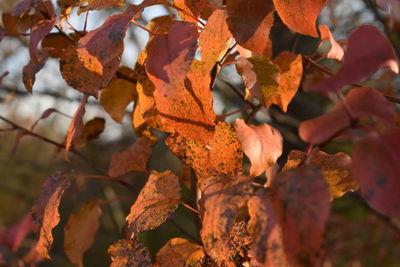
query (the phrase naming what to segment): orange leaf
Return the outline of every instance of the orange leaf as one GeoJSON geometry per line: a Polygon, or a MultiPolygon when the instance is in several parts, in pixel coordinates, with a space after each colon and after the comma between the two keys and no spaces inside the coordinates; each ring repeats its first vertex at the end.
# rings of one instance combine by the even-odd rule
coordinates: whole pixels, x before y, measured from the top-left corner
{"type": "Polygon", "coordinates": [[[196,244],[192,243],[185,239],[181,238],[173,238],[168,241],[158,252],[156,258],[156,263],[152,266],[157,267],[182,266],[186,266],[185,264],[187,260],[196,250],[200,248],[200,246],[196,244]]]}
{"type": "Polygon", "coordinates": [[[247,125],[242,119],[237,119],[235,123],[235,128],[237,132],[237,135],[242,145],[244,152],[251,162],[250,176],[258,176],[272,167],[276,163],[277,159],[281,156],[283,147],[283,139],[279,132],[275,129],[267,124],[263,124],[258,126],[252,125],[247,125]]]}
{"type": "Polygon", "coordinates": [[[342,47],[341,47],[339,43],[337,43],[332,34],[329,28],[325,25],[319,25],[319,28],[318,26],[321,36],[321,40],[329,40],[331,47],[327,55],[327,58],[336,59],[340,61],[343,59],[344,51],[342,47]]]}
{"type": "Polygon", "coordinates": [[[150,266],[152,265],[150,252],[148,250],[143,244],[138,242],[137,240],[131,239],[130,240],[122,239],[113,244],[108,248],[108,252],[111,257],[112,262],[110,267],[139,267],[150,266]]]}
{"type": "Polygon", "coordinates": [[[126,219],[126,228],[127,232],[131,238],[138,233],[155,228],[163,223],[171,213],[173,213],[178,206],[181,198],[181,189],[179,183],[179,179],[175,174],[170,171],[167,171],[160,173],[153,171],[149,177],[147,182],[141,191],[136,201],[132,206],[129,214],[126,219]]]}
{"type": "Polygon", "coordinates": [[[202,17],[204,19],[208,19],[211,14],[218,8],[222,6],[223,2],[222,0],[173,0],[174,5],[182,9],[183,11],[177,9],[179,16],[183,19],[181,20],[194,23],[198,23],[197,22],[196,18],[202,17]]]}
{"type": "Polygon", "coordinates": [[[149,138],[145,137],[138,137],[135,141],[126,151],[113,153],[111,161],[109,168],[109,175],[113,177],[117,177],[125,174],[129,172],[142,172],[147,173],[147,164],[152,150],[153,142],[149,138]]]}
{"type": "Polygon", "coordinates": [[[388,66],[395,72],[399,72],[398,60],[390,42],[385,35],[378,30],[375,26],[369,25],[362,25],[351,32],[348,38],[347,50],[344,56],[343,63],[340,68],[339,71],[327,79],[320,82],[306,89],[307,91],[324,92],[332,92],[337,91],[348,85],[356,83],[366,78],[383,67],[388,66]]]}
{"type": "Polygon", "coordinates": [[[99,219],[102,213],[99,201],[95,200],[86,203],[79,211],[70,215],[64,229],[64,249],[66,254],[73,264],[75,264],[78,266],[83,266],[83,255],[93,244],[95,235],[99,227],[99,219]]]}
{"type": "MultiPolygon", "coordinates": [[[[316,152],[318,153],[313,153],[311,157],[310,165],[321,169],[324,178],[328,184],[332,199],[338,198],[347,192],[357,190],[358,186],[353,177],[350,171],[350,166],[352,162],[350,157],[346,154],[341,152],[331,155],[321,151],[316,152]]],[[[284,167],[284,170],[298,167],[306,158],[306,154],[304,152],[296,150],[292,150],[288,156],[288,159],[284,167]]]]}
{"type": "MultiPolygon", "coordinates": [[[[118,77],[114,77],[111,81],[100,93],[100,103],[111,117],[116,121],[120,123],[125,115],[125,111],[128,104],[137,99],[137,93],[135,89],[136,85],[132,82],[125,79],[118,77]]],[[[120,67],[119,72],[128,77],[132,80],[137,80],[137,74],[127,67],[120,67]]]]}
{"type": "Polygon", "coordinates": [[[228,17],[227,21],[230,29],[237,43],[249,50],[259,55],[270,57],[272,54],[272,44],[269,38],[269,33],[273,23],[274,17],[274,7],[271,0],[254,0],[250,1],[246,0],[228,0],[226,6],[228,17]]]}
{"type": "Polygon", "coordinates": [[[400,168],[399,164],[400,156],[400,132],[399,128],[393,128],[382,134],[374,132],[356,144],[352,154],[353,160],[352,171],[360,187],[363,196],[373,208],[386,215],[391,217],[400,218],[400,208],[399,204],[400,200],[400,184],[399,180],[400,174],[400,168]]]}
{"type": "Polygon", "coordinates": [[[36,232],[40,232],[39,240],[36,245],[36,249],[44,258],[50,259],[49,252],[53,242],[52,229],[59,223],[60,219],[58,209],[61,198],[65,190],[70,187],[70,177],[61,172],[55,172],[46,179],[42,185],[40,193],[31,211],[33,218],[33,226],[36,232]]]}
{"type": "Polygon", "coordinates": [[[292,30],[296,32],[314,37],[318,37],[316,26],[317,17],[328,0],[296,0],[292,1],[282,0],[273,0],[276,9],[280,17],[285,24],[292,30]]]}
{"type": "Polygon", "coordinates": [[[222,260],[226,257],[220,253],[226,242],[229,233],[241,211],[247,204],[247,202],[253,192],[250,182],[252,178],[247,176],[239,175],[236,176],[220,175],[218,176],[211,176],[202,182],[199,186],[203,193],[200,202],[203,227],[201,231],[201,237],[206,251],[214,260],[222,260]]]}

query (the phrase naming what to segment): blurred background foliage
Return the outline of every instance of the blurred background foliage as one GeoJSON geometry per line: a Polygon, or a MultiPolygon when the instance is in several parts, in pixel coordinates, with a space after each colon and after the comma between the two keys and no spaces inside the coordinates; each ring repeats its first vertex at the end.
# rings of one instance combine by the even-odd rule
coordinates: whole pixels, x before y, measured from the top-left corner
{"type": "MultiPolygon", "coordinates": [[[[355,194],[347,194],[333,202],[332,213],[328,224],[325,266],[400,266],[400,235],[399,226],[374,212],[355,194]]],[[[63,154],[51,145],[29,136],[23,136],[16,147],[16,132],[0,131],[0,232],[19,221],[31,208],[39,191],[42,181],[51,173],[57,170],[74,170],[79,174],[92,174],[93,170],[72,154],[70,162],[64,161],[63,154]]],[[[22,83],[22,68],[29,60],[26,38],[5,38],[0,43],[0,74],[9,71],[9,75],[4,78],[0,87],[0,114],[28,129],[44,110],[53,107],[72,116],[78,104],[79,93],[69,88],[61,78],[57,60],[51,58],[37,77],[33,95],[27,94],[22,83]]],[[[54,229],[55,243],[51,254],[53,262],[43,261],[39,266],[72,266],[63,251],[63,228],[70,213],[78,210],[87,200],[104,199],[108,201],[102,208],[101,226],[93,246],[85,255],[84,266],[109,266],[110,260],[106,252],[109,245],[120,238],[125,219],[136,195],[119,184],[106,180],[82,178],[76,180],[63,198],[60,205],[61,223],[54,229]]],[[[258,112],[252,123],[268,122],[281,131],[285,141],[285,152],[280,160],[281,164],[285,162],[288,152],[293,149],[305,150],[306,146],[297,136],[297,129],[300,122],[321,114],[333,105],[322,95],[305,94],[300,90],[290,105],[287,114],[275,107],[258,112]]],[[[112,153],[125,150],[135,139],[131,124],[130,113],[133,106],[129,106],[123,124],[115,123],[97,102],[92,99],[87,106],[86,120],[98,116],[106,118],[106,129],[98,140],[92,141],[81,151],[105,171],[108,167],[112,153]]],[[[370,1],[354,0],[331,0],[320,16],[320,23],[328,25],[337,40],[344,39],[353,28],[364,23],[372,23],[384,30],[383,25],[369,5],[370,1]]],[[[181,207],[161,227],[141,234],[140,240],[148,246],[153,256],[171,237],[183,237],[195,242],[198,236],[193,212],[181,207]]],[[[231,65],[222,71],[214,89],[216,114],[229,113],[245,106],[224,81],[228,81],[243,90],[243,86],[234,69],[231,65]]],[[[274,53],[293,49],[293,42],[297,42],[296,52],[314,54],[319,44],[319,40],[303,36],[296,37],[281,24],[277,23],[274,27],[271,37],[281,41],[275,45],[274,53]]],[[[152,153],[149,169],[158,171],[171,170],[179,176],[182,172],[182,163],[164,145],[165,134],[156,131],[159,140],[152,153]]],[[[143,30],[132,26],[127,35],[122,64],[134,69],[137,55],[144,47],[148,37],[143,30]]],[[[40,123],[34,132],[62,143],[69,123],[69,118],[54,114],[40,123]]],[[[21,250],[15,253],[4,247],[0,247],[1,252],[18,266],[18,259],[24,255],[36,240],[36,236],[31,234],[24,241],[21,250]]],[[[119,13],[118,8],[90,12],[88,30],[98,27],[110,14],[119,13]]],[[[154,17],[176,13],[168,8],[158,6],[147,9],[141,21],[144,25],[154,17]]],[[[139,173],[132,173],[124,176],[124,180],[133,185],[137,194],[146,182],[146,175],[139,173]]],[[[350,150],[352,145],[344,142],[334,142],[326,145],[322,150],[331,153],[350,150]]],[[[392,84],[387,85],[384,78],[372,84],[385,90],[389,87],[395,90],[399,88],[397,79],[390,79],[392,84]]],[[[0,0],[0,14],[8,12],[16,3],[12,0],[0,0]]],[[[84,17],[74,15],[69,21],[78,29],[82,28],[84,17]]],[[[313,81],[315,73],[307,67],[302,86],[313,81]]],[[[230,122],[239,117],[245,118],[249,113],[243,112],[227,118],[230,122]]],[[[323,63],[334,69],[339,65],[331,60],[323,63]]],[[[190,200],[190,191],[184,188],[184,200],[190,200]]],[[[394,41],[398,43],[399,32],[392,32],[394,41]]],[[[10,126],[0,122],[0,129],[6,129],[10,126]]],[[[134,4],[141,1],[126,1],[134,4]]]]}

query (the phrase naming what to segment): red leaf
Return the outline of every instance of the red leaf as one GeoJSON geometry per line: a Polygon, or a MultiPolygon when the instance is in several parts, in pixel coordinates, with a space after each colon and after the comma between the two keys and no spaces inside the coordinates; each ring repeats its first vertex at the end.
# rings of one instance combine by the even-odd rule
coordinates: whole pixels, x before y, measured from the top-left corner
{"type": "Polygon", "coordinates": [[[279,218],[279,223],[282,229],[282,234],[285,253],[289,263],[295,266],[320,266],[323,255],[322,247],[324,242],[324,228],[330,212],[330,195],[328,187],[320,172],[306,168],[296,168],[298,169],[286,171],[279,175],[272,181],[273,203],[274,208],[279,218]]]}
{"type": "Polygon", "coordinates": [[[64,156],[65,160],[68,160],[68,153],[72,146],[74,141],[78,137],[82,134],[83,128],[84,127],[83,122],[83,117],[85,113],[85,106],[88,96],[84,95],[82,98],[80,103],[69,125],[66,137],[65,146],[64,156]]]}
{"type": "Polygon", "coordinates": [[[50,19],[46,20],[42,20],[33,27],[31,33],[29,51],[31,59],[32,62],[38,64],[39,60],[37,56],[37,47],[40,41],[52,30],[56,23],[56,18],[54,14],[50,14],[54,16],[50,19]]]}
{"type": "Polygon", "coordinates": [[[49,252],[53,242],[52,229],[59,223],[60,219],[58,209],[61,198],[65,190],[70,187],[70,177],[61,172],[55,172],[46,179],[42,185],[39,196],[32,208],[33,226],[35,231],[40,233],[39,240],[36,245],[36,249],[44,258],[50,259],[49,252]]]}
{"type": "MultiPolygon", "coordinates": [[[[394,111],[389,101],[380,93],[378,91],[368,87],[357,87],[359,88],[354,88],[346,95],[345,100],[355,116],[358,119],[364,116],[370,116],[378,119],[389,125],[394,125],[394,111]]],[[[305,141],[314,144],[320,144],[325,142],[342,130],[350,126],[351,120],[344,105],[341,103],[336,105],[333,110],[314,119],[305,121],[300,125],[299,132],[300,137],[305,141]]]]}
{"type": "Polygon", "coordinates": [[[295,0],[291,1],[283,0],[273,0],[276,9],[280,17],[285,24],[292,30],[299,33],[312,36],[314,37],[318,37],[316,26],[316,21],[319,14],[321,10],[324,6],[328,0],[295,0]]]}
{"type": "Polygon", "coordinates": [[[110,267],[137,267],[152,266],[150,253],[146,247],[135,239],[128,240],[124,239],[120,240],[113,244],[108,248],[108,252],[111,257],[112,262],[110,267]]]}
{"type": "Polygon", "coordinates": [[[274,15],[274,7],[271,0],[254,0],[250,1],[246,0],[228,0],[226,8],[227,8],[228,17],[227,21],[230,29],[237,43],[249,50],[257,54],[269,57],[272,55],[272,44],[269,38],[269,33],[273,23],[274,15]]]}
{"type": "Polygon", "coordinates": [[[29,212],[17,223],[7,228],[1,233],[0,234],[0,244],[4,246],[10,247],[13,251],[17,251],[25,237],[32,231],[32,214],[29,212]]]}
{"type": "Polygon", "coordinates": [[[251,125],[247,125],[242,119],[237,119],[235,123],[235,128],[237,132],[237,135],[242,145],[244,152],[251,162],[250,175],[253,176],[258,176],[272,167],[276,163],[277,159],[281,156],[283,143],[282,137],[277,130],[267,124],[257,125],[259,126],[251,125]]]}
{"type": "Polygon", "coordinates": [[[172,214],[179,205],[181,197],[181,189],[179,183],[179,179],[175,174],[170,171],[167,171],[160,173],[153,171],[151,175],[150,175],[146,184],[141,191],[136,201],[132,206],[129,214],[126,219],[126,229],[127,233],[131,238],[140,232],[156,228],[164,222],[170,214],[172,214]]]}
{"type": "Polygon", "coordinates": [[[92,245],[94,241],[95,235],[99,227],[99,219],[102,213],[100,203],[97,199],[86,203],[79,211],[70,215],[64,229],[64,249],[66,254],[71,261],[73,263],[79,266],[83,266],[83,258],[84,254],[92,245]]]}
{"type": "Polygon", "coordinates": [[[400,132],[399,128],[393,128],[382,134],[374,132],[356,144],[352,154],[353,159],[352,170],[356,180],[359,184],[363,197],[367,200],[372,207],[385,215],[400,218],[400,184],[399,180],[400,174],[400,132]]]}
{"type": "Polygon", "coordinates": [[[344,56],[344,59],[339,71],[327,79],[320,82],[306,89],[307,91],[324,92],[338,91],[345,86],[356,83],[366,78],[384,66],[389,66],[393,71],[397,73],[399,72],[398,61],[397,57],[392,47],[390,42],[385,35],[380,32],[375,26],[369,25],[362,25],[351,32],[348,38],[347,50],[344,56]]]}

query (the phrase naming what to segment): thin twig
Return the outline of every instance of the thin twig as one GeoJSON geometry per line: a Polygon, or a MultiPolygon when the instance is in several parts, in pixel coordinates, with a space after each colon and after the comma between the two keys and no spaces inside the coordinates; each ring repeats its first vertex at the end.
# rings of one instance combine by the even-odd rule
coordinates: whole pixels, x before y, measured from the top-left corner
{"type": "Polygon", "coordinates": [[[254,108],[253,109],[251,113],[249,114],[245,120],[246,123],[248,123],[256,114],[262,107],[264,105],[260,104],[258,105],[254,108]]]}
{"type": "Polygon", "coordinates": [[[252,107],[252,109],[256,108],[256,105],[255,105],[251,102],[245,99],[245,96],[234,86],[228,82],[222,79],[220,79],[222,82],[235,92],[235,94],[236,94],[246,103],[250,106],[252,107]]]}
{"type": "Polygon", "coordinates": [[[173,218],[169,217],[168,216],[168,221],[169,221],[184,235],[190,238],[194,241],[199,244],[202,244],[201,240],[200,240],[188,232],[179,225],[173,218]]]}
{"type": "Polygon", "coordinates": [[[156,34],[158,33],[152,31],[149,29],[148,29],[139,23],[132,19],[131,21],[133,24],[146,31],[150,34],[156,36],[160,34],[156,34]]]}
{"type": "Polygon", "coordinates": [[[122,185],[123,185],[131,190],[129,191],[135,192],[136,190],[132,185],[117,177],[114,177],[102,175],[74,175],[74,178],[85,178],[102,179],[107,180],[116,181],[122,185]]]}

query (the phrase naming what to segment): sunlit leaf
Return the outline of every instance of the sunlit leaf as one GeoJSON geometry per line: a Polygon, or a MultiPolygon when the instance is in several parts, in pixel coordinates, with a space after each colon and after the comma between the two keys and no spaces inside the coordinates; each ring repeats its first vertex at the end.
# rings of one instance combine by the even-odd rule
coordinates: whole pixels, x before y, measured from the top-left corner
{"type": "Polygon", "coordinates": [[[329,28],[325,25],[319,25],[320,36],[321,40],[327,40],[329,41],[331,46],[326,56],[328,58],[336,59],[340,61],[342,60],[344,55],[344,51],[340,44],[336,42],[329,28]]]}
{"type": "Polygon", "coordinates": [[[182,266],[184,266],[187,260],[196,250],[201,247],[197,244],[192,243],[185,239],[181,238],[173,238],[168,241],[158,252],[156,258],[156,263],[152,266],[157,267],[182,266]]]}
{"type": "Polygon", "coordinates": [[[110,267],[138,267],[151,266],[151,256],[149,250],[145,246],[134,239],[122,239],[111,245],[108,249],[108,253],[111,257],[111,263],[110,267]]]}

